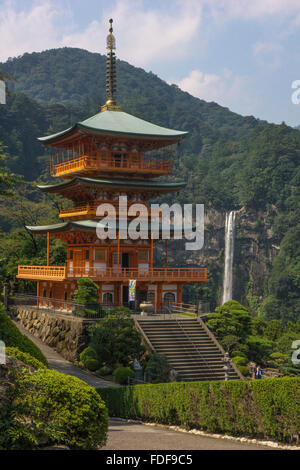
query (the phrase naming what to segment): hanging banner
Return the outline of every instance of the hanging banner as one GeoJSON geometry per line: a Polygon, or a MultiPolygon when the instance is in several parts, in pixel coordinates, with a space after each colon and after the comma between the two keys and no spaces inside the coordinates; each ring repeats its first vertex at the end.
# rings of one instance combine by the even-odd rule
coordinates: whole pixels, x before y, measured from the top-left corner
{"type": "Polygon", "coordinates": [[[136,299],[136,280],[129,280],[129,302],[131,301],[135,301],[136,299]]]}

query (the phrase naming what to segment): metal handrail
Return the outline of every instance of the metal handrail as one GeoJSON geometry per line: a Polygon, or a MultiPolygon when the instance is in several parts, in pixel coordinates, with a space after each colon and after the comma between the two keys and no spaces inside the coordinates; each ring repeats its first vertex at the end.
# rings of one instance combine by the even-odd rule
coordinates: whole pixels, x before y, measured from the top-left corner
{"type": "Polygon", "coordinates": [[[33,295],[23,294],[15,294],[14,298],[10,299],[9,305],[13,306],[14,305],[27,306],[36,310],[40,310],[50,312],[62,312],[60,313],[76,316],[82,318],[101,318],[105,315],[100,304],[96,303],[85,304],[68,300],[63,300],[50,297],[37,296],[33,295]],[[88,314],[83,310],[89,308],[98,309],[97,313],[92,314],[88,314]]]}
{"type": "MultiPolygon", "coordinates": [[[[213,371],[212,369],[207,362],[203,357],[201,353],[188,334],[183,328],[179,321],[179,319],[175,318],[175,320],[178,325],[181,329],[183,333],[184,333],[188,340],[192,345],[196,351],[198,355],[205,364],[211,373],[213,373],[213,371]]],[[[192,357],[192,355],[187,351],[190,356],[192,357]]],[[[184,349],[186,349],[185,346],[184,349]]]]}

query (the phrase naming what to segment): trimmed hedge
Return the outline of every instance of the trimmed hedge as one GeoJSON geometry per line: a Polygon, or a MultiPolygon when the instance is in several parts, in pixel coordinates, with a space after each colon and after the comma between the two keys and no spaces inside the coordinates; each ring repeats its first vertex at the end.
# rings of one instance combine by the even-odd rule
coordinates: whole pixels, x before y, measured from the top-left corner
{"type": "Polygon", "coordinates": [[[34,368],[35,369],[41,369],[39,368],[45,369],[47,368],[44,364],[33,357],[29,354],[21,351],[17,348],[11,347],[6,347],[6,355],[9,356],[13,357],[30,366],[34,368]]]}
{"type": "Polygon", "coordinates": [[[179,425],[188,429],[194,428],[216,433],[225,433],[237,436],[247,436],[271,439],[283,442],[292,442],[300,433],[300,377],[264,379],[256,381],[202,382],[180,383],[168,383],[153,385],[144,385],[98,389],[101,396],[106,403],[110,416],[135,419],[169,425],[179,425]]]}
{"type": "Polygon", "coordinates": [[[5,312],[3,305],[0,305],[0,339],[4,342],[6,347],[14,347],[25,353],[27,353],[41,362],[48,368],[48,363],[46,358],[37,346],[26,336],[21,333],[16,326],[5,312]]]}
{"type": "Polygon", "coordinates": [[[104,445],[107,439],[108,417],[106,406],[95,389],[77,378],[45,369],[40,369],[34,372],[15,370],[14,385],[7,390],[8,395],[3,397],[0,409],[0,449],[13,450],[37,449],[41,447],[57,444],[63,444],[72,449],[97,449],[100,445],[104,445]]]}

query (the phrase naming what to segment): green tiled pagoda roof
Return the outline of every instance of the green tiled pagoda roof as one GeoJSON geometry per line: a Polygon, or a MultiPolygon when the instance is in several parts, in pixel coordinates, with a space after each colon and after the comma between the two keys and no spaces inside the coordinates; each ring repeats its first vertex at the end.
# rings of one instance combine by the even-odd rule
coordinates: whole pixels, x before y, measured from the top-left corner
{"type": "Polygon", "coordinates": [[[52,185],[38,185],[37,187],[41,190],[45,192],[50,192],[74,186],[78,183],[89,184],[94,184],[103,186],[118,187],[116,188],[126,187],[130,187],[138,189],[151,190],[166,191],[168,192],[177,191],[186,186],[185,182],[168,183],[164,183],[151,180],[118,179],[87,178],[85,177],[74,177],[76,178],[52,185]]]}
{"type": "Polygon", "coordinates": [[[182,131],[170,129],[156,125],[122,111],[113,111],[105,110],[83,121],[77,123],[73,126],[65,130],[49,136],[41,137],[38,140],[46,144],[54,143],[55,141],[72,134],[81,129],[90,132],[108,135],[119,135],[135,137],[151,137],[166,140],[172,140],[177,141],[184,137],[187,133],[182,131]]]}

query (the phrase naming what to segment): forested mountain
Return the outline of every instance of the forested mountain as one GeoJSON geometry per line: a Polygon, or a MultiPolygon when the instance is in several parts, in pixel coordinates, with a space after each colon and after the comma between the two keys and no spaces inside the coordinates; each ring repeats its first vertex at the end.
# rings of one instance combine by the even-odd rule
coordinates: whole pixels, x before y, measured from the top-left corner
{"type": "MultiPolygon", "coordinates": [[[[173,178],[184,179],[188,182],[187,188],[175,197],[182,203],[205,203],[207,216],[205,249],[200,253],[173,252],[173,263],[204,264],[209,265],[211,282],[205,294],[212,305],[220,297],[223,269],[225,212],[234,209],[238,211],[235,262],[235,299],[247,302],[252,309],[268,318],[296,319],[300,312],[300,236],[300,132],[285,125],[275,125],[249,117],[243,117],[215,103],[207,103],[184,92],[174,85],[169,85],[154,75],[118,60],[118,102],[125,111],[163,126],[190,131],[182,146],[176,164],[173,178]]],[[[7,83],[11,93],[7,106],[0,106],[0,139],[7,147],[7,166],[16,173],[22,174],[28,182],[41,177],[48,178],[48,158],[35,137],[60,130],[97,112],[105,100],[105,57],[78,49],[64,48],[25,55],[0,65],[0,69],[14,78],[7,83]]],[[[11,227],[6,220],[2,228],[11,227]]],[[[174,195],[164,199],[171,201],[174,195]]]]}

